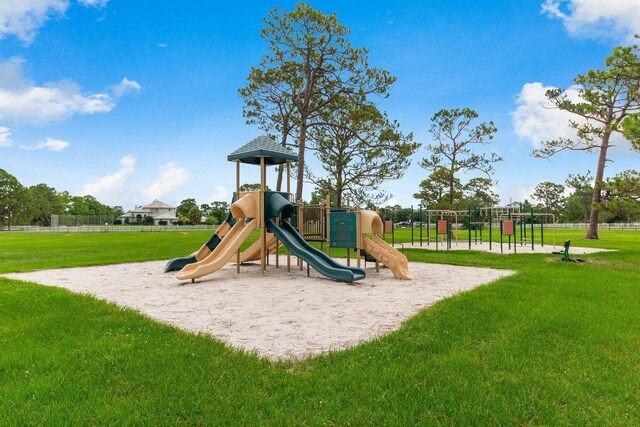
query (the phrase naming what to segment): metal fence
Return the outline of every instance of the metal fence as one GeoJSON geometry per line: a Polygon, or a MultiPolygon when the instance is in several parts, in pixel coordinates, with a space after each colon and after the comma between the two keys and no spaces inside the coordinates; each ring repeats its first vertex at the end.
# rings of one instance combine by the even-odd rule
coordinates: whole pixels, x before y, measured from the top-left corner
{"type": "Polygon", "coordinates": [[[70,226],[80,227],[81,226],[102,226],[113,225],[114,221],[114,217],[110,215],[109,216],[103,215],[65,215],[51,214],[51,227],[70,226]]]}

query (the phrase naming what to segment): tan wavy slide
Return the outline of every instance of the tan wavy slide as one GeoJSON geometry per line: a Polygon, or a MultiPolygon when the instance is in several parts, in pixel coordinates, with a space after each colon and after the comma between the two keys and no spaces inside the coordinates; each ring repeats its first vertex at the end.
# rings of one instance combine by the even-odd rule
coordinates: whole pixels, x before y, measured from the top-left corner
{"type": "MultiPolygon", "coordinates": [[[[259,239],[240,254],[240,263],[260,260],[260,249],[261,251],[260,239],[259,239]]],[[[267,255],[275,252],[276,248],[276,242],[280,247],[281,243],[277,241],[277,239],[273,233],[267,233],[266,238],[266,251],[267,255]]]]}
{"type": "Polygon", "coordinates": [[[195,263],[186,265],[177,275],[177,279],[182,280],[195,279],[213,273],[222,267],[231,260],[233,256],[252,231],[256,229],[258,221],[252,220],[248,222],[244,217],[236,222],[225,237],[211,253],[204,259],[195,263]]]}
{"type": "Polygon", "coordinates": [[[374,235],[372,239],[363,235],[363,244],[365,251],[372,255],[376,259],[384,264],[384,265],[391,270],[395,278],[399,279],[412,280],[413,276],[410,272],[408,266],[408,260],[406,256],[394,248],[377,235],[374,235]]]}

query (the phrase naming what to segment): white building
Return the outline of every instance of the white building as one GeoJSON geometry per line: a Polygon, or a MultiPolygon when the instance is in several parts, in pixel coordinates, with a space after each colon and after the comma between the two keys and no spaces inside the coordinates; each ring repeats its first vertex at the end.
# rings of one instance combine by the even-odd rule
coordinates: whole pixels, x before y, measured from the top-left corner
{"type": "Polygon", "coordinates": [[[121,216],[119,218],[122,222],[131,224],[138,223],[142,223],[145,217],[152,217],[154,221],[154,225],[160,225],[161,222],[171,225],[177,221],[176,213],[176,209],[177,208],[158,200],[154,200],[152,203],[142,206],[137,207],[121,216]]]}

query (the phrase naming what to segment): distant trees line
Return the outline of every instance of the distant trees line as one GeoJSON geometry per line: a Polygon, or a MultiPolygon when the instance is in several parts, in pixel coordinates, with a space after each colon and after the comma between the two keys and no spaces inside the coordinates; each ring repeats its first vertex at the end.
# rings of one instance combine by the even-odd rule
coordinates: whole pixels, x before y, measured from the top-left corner
{"type": "Polygon", "coordinates": [[[4,169],[0,169],[0,229],[6,227],[10,229],[13,224],[47,226],[51,225],[51,214],[66,215],[76,215],[99,216],[116,218],[124,213],[122,206],[108,206],[100,202],[94,197],[90,195],[80,196],[71,196],[68,191],[59,192],[54,188],[42,183],[28,187],[21,184],[16,177],[12,175],[4,169]]]}
{"type": "MultiPolygon", "coordinates": [[[[545,181],[537,184],[530,196],[532,200],[513,201],[505,206],[521,207],[527,212],[533,207],[538,212],[553,213],[556,217],[556,221],[563,223],[589,223],[591,218],[593,187],[594,180],[589,171],[584,175],[569,175],[564,184],[545,181]]],[[[626,170],[602,182],[602,197],[597,207],[600,212],[600,223],[623,223],[640,222],[640,172],[633,170],[626,170]]],[[[466,210],[470,207],[488,207],[496,205],[497,199],[491,190],[479,186],[472,191],[467,186],[463,186],[456,182],[453,201],[445,191],[431,193],[440,196],[413,208],[413,216],[411,216],[412,209],[397,205],[380,209],[380,214],[386,219],[391,219],[397,222],[414,220],[419,221],[419,207],[424,210],[433,209],[466,210]]],[[[447,182],[442,182],[441,186],[448,186],[447,182]]]]}

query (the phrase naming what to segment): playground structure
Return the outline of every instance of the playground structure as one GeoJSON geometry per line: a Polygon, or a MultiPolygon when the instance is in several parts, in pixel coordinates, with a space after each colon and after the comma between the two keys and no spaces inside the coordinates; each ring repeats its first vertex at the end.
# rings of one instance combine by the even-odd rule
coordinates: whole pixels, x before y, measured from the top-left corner
{"type": "MultiPolygon", "coordinates": [[[[508,249],[517,252],[517,246],[530,246],[533,252],[537,240],[543,248],[545,244],[545,226],[552,226],[552,245],[556,247],[556,218],[552,213],[538,212],[532,207],[525,209],[521,204],[504,207],[470,207],[466,210],[432,210],[419,208],[418,222],[414,220],[413,206],[411,216],[411,244],[414,245],[417,236],[419,246],[435,244],[435,249],[444,248],[451,249],[453,244],[466,244],[471,251],[474,245],[488,242],[490,252],[494,243],[494,235],[498,232],[500,251],[504,251],[503,244],[507,245],[508,249]],[[419,236],[415,235],[414,222],[419,224],[418,230],[419,236]]],[[[393,227],[389,227],[392,234],[392,244],[395,240],[393,227]]]]}
{"type": "Polygon", "coordinates": [[[229,155],[227,159],[236,163],[236,190],[228,216],[212,237],[195,254],[170,260],[165,267],[165,272],[180,270],[176,276],[180,280],[196,279],[215,272],[235,258],[238,273],[243,262],[260,260],[260,269],[264,274],[269,254],[275,252],[276,269],[279,265],[278,247],[282,244],[287,250],[287,272],[291,271],[291,253],[297,257],[299,268],[303,270],[303,262],[307,262],[307,273],[310,266],[321,274],[334,280],[350,283],[365,278],[366,272],[360,266],[361,254],[375,259],[377,272],[381,262],[391,270],[397,279],[412,279],[406,257],[379,237],[383,230],[382,221],[375,211],[333,212],[327,204],[326,209],[306,209],[300,201],[296,206],[290,199],[290,164],[298,158],[288,149],[279,145],[267,136],[257,138],[229,155]],[[266,191],[266,166],[285,164],[287,172],[287,192],[266,191]],[[260,191],[240,192],[240,163],[260,165],[260,191]],[[329,254],[331,248],[347,248],[347,266],[336,262],[329,254]],[[261,238],[241,253],[240,248],[252,232],[258,230],[261,238]],[[349,254],[351,249],[355,249],[357,254],[357,267],[351,267],[349,254]],[[321,241],[321,250],[313,246],[308,241],[321,241]]]}

